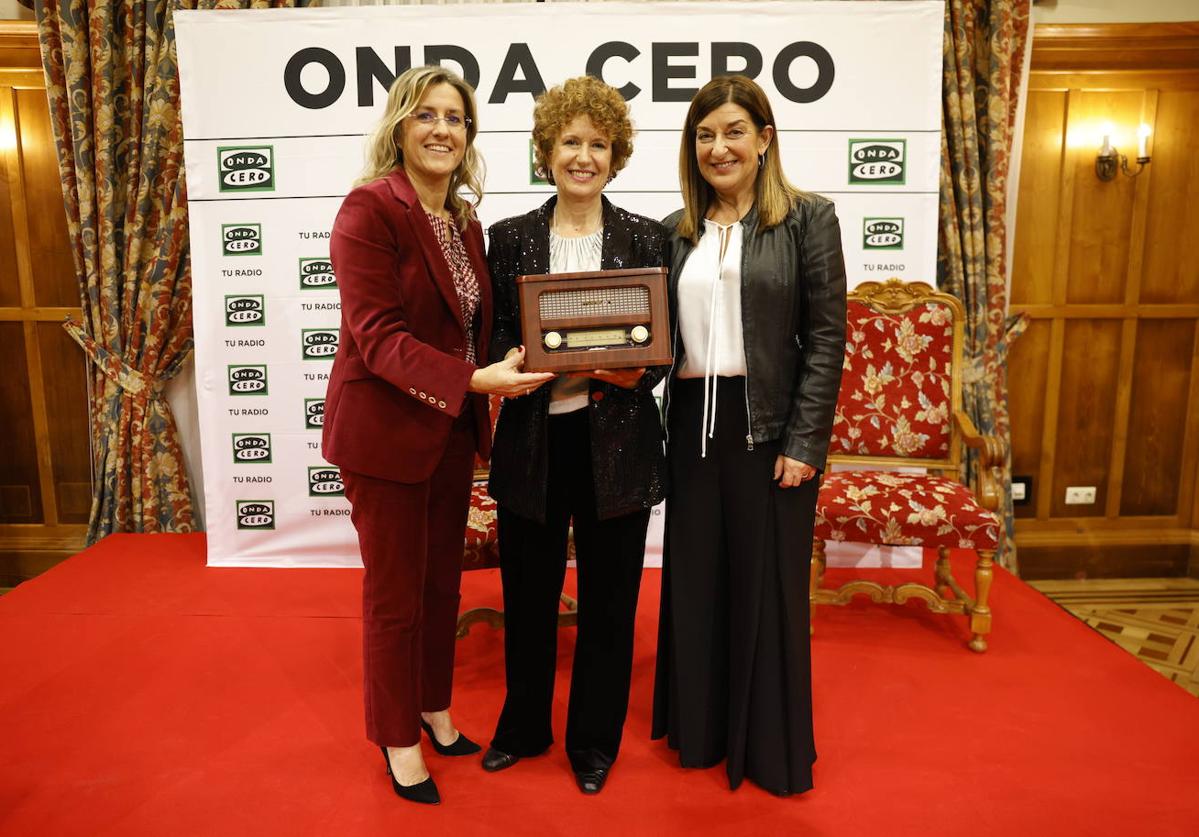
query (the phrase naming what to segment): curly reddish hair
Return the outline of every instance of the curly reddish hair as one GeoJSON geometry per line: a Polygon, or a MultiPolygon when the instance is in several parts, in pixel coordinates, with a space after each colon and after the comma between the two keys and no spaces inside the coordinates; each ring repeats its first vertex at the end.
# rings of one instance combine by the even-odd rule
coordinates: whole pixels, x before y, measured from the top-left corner
{"type": "Polygon", "coordinates": [[[611,177],[615,176],[626,164],[633,151],[632,139],[633,129],[627,104],[619,92],[609,85],[591,76],[581,76],[569,80],[548,90],[537,99],[534,110],[533,142],[537,174],[548,178],[550,160],[555,143],[566,126],[578,116],[587,116],[596,129],[607,136],[612,146],[611,177]]]}

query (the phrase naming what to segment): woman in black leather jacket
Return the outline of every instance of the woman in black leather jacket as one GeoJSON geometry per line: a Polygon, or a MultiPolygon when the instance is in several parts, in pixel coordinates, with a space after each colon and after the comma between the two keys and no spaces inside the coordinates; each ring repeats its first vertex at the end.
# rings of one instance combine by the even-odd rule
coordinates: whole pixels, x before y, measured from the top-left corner
{"type": "Polygon", "coordinates": [[[670,236],[670,301],[676,332],[666,411],[669,482],[653,737],[666,736],[684,766],[709,767],[727,758],[726,769],[733,789],[746,777],[780,796],[812,788],[813,746],[807,588],[819,471],[824,465],[843,364],[846,312],[846,283],[838,220],[829,200],[791,187],[782,173],[771,107],[762,90],[746,77],[724,75],[708,83],[692,100],[683,132],[679,165],[685,207],[665,220],[670,236]]]}
{"type": "MultiPolygon", "coordinates": [[[[506,698],[494,738],[482,762],[492,772],[544,751],[552,744],[551,713],[555,672],[558,604],[565,573],[568,533],[572,520],[578,568],[579,619],[566,730],[566,750],[582,792],[598,793],[619,750],[630,687],[634,622],[650,508],[661,500],[664,465],[661,423],[651,390],[666,371],[638,369],[569,374],[522,397],[505,400],[500,411],[492,453],[489,490],[499,505],[499,546],[505,610],[506,698]]],[[[557,188],[557,194],[537,210],[492,225],[488,258],[493,279],[496,316],[491,346],[492,357],[503,358],[520,346],[520,321],[515,281],[518,275],[661,266],[664,258],[664,230],[657,222],[619,209],[601,196],[604,187],[630,156],[632,130],[624,100],[615,89],[586,76],[550,90],[537,101],[533,134],[538,167],[557,188]]]]}

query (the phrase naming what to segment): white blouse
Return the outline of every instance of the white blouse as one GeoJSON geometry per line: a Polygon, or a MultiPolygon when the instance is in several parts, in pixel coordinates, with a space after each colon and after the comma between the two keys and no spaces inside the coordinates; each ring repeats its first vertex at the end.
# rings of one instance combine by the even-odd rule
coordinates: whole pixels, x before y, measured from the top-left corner
{"type": "Polygon", "coordinates": [[[744,229],[739,222],[726,226],[704,219],[705,232],[683,266],[678,283],[678,325],[685,352],[684,362],[677,372],[680,378],[708,378],[714,376],[745,376],[747,371],[741,317],[741,258],[744,229]]]}
{"type": "Polygon", "coordinates": [[[705,383],[702,418],[701,455],[706,457],[706,441],[714,435],[716,423],[716,392],[720,377],[746,376],[747,372],[741,314],[741,269],[744,228],[740,222],[724,225],[705,218],[705,232],[683,266],[678,283],[678,327],[685,354],[684,361],[677,371],[679,378],[703,378],[705,383]]]}
{"type": "MultiPolygon", "coordinates": [[[[550,230],[550,272],[555,273],[591,271],[601,270],[602,228],[589,235],[576,237],[563,237],[550,230]]],[[[548,410],[549,414],[555,415],[573,412],[587,407],[590,379],[586,377],[574,377],[562,375],[551,384],[551,399],[548,410]]]]}

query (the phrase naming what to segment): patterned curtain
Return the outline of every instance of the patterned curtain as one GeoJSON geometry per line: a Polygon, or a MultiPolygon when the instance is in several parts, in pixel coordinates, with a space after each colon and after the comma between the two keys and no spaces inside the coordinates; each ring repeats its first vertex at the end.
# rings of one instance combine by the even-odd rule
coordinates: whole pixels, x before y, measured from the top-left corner
{"type": "MultiPolygon", "coordinates": [[[[1000,511],[1007,532],[999,556],[1000,563],[1013,571],[1017,569],[1013,538],[1014,522],[1011,499],[1010,430],[1007,402],[1006,347],[1024,330],[1023,318],[1007,318],[1005,246],[1007,234],[1005,219],[1008,173],[1029,17],[1030,0],[946,0],[943,75],[943,133],[942,137],[938,269],[938,285],[962,300],[967,311],[965,408],[981,433],[998,435],[1009,448],[1002,474],[1003,499],[1000,511]]],[[[973,455],[967,465],[973,480],[976,461],[973,455]]]]}
{"type": "Polygon", "coordinates": [[[88,535],[89,544],[113,532],[187,532],[193,527],[192,499],[173,417],[163,394],[165,384],[178,372],[192,350],[191,284],[178,78],[173,21],[174,8],[229,8],[295,4],[217,0],[142,0],[39,0],[36,6],[42,55],[71,243],[81,293],[82,321],[68,321],[64,326],[89,358],[89,406],[94,488],[88,535]]]}

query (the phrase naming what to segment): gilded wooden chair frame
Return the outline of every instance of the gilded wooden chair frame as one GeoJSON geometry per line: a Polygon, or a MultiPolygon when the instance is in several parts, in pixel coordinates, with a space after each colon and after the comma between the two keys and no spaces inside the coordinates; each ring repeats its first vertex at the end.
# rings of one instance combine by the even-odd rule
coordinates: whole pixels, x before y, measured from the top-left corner
{"type": "MultiPolygon", "coordinates": [[[[834,454],[827,461],[843,466],[920,467],[940,476],[962,480],[963,452],[966,447],[980,451],[977,483],[971,487],[980,506],[994,513],[999,505],[999,483],[994,470],[1003,463],[1005,449],[999,437],[980,434],[962,407],[962,380],[965,313],[961,301],[922,282],[907,283],[895,278],[882,282],[862,283],[847,295],[851,301],[857,301],[882,314],[900,314],[931,301],[944,306],[952,312],[952,354],[950,387],[951,437],[948,456],[942,459],[834,454]]],[[[826,564],[825,540],[815,538],[810,577],[810,600],[813,605],[846,605],[856,595],[866,595],[875,603],[903,604],[910,599],[922,600],[933,613],[966,615],[972,636],[968,646],[977,653],[985,652],[992,621],[989,593],[993,577],[994,550],[977,550],[973,596],[953,577],[948,548],[938,548],[932,586],[916,582],[887,585],[864,579],[853,579],[836,588],[823,587],[826,564]]]]}

